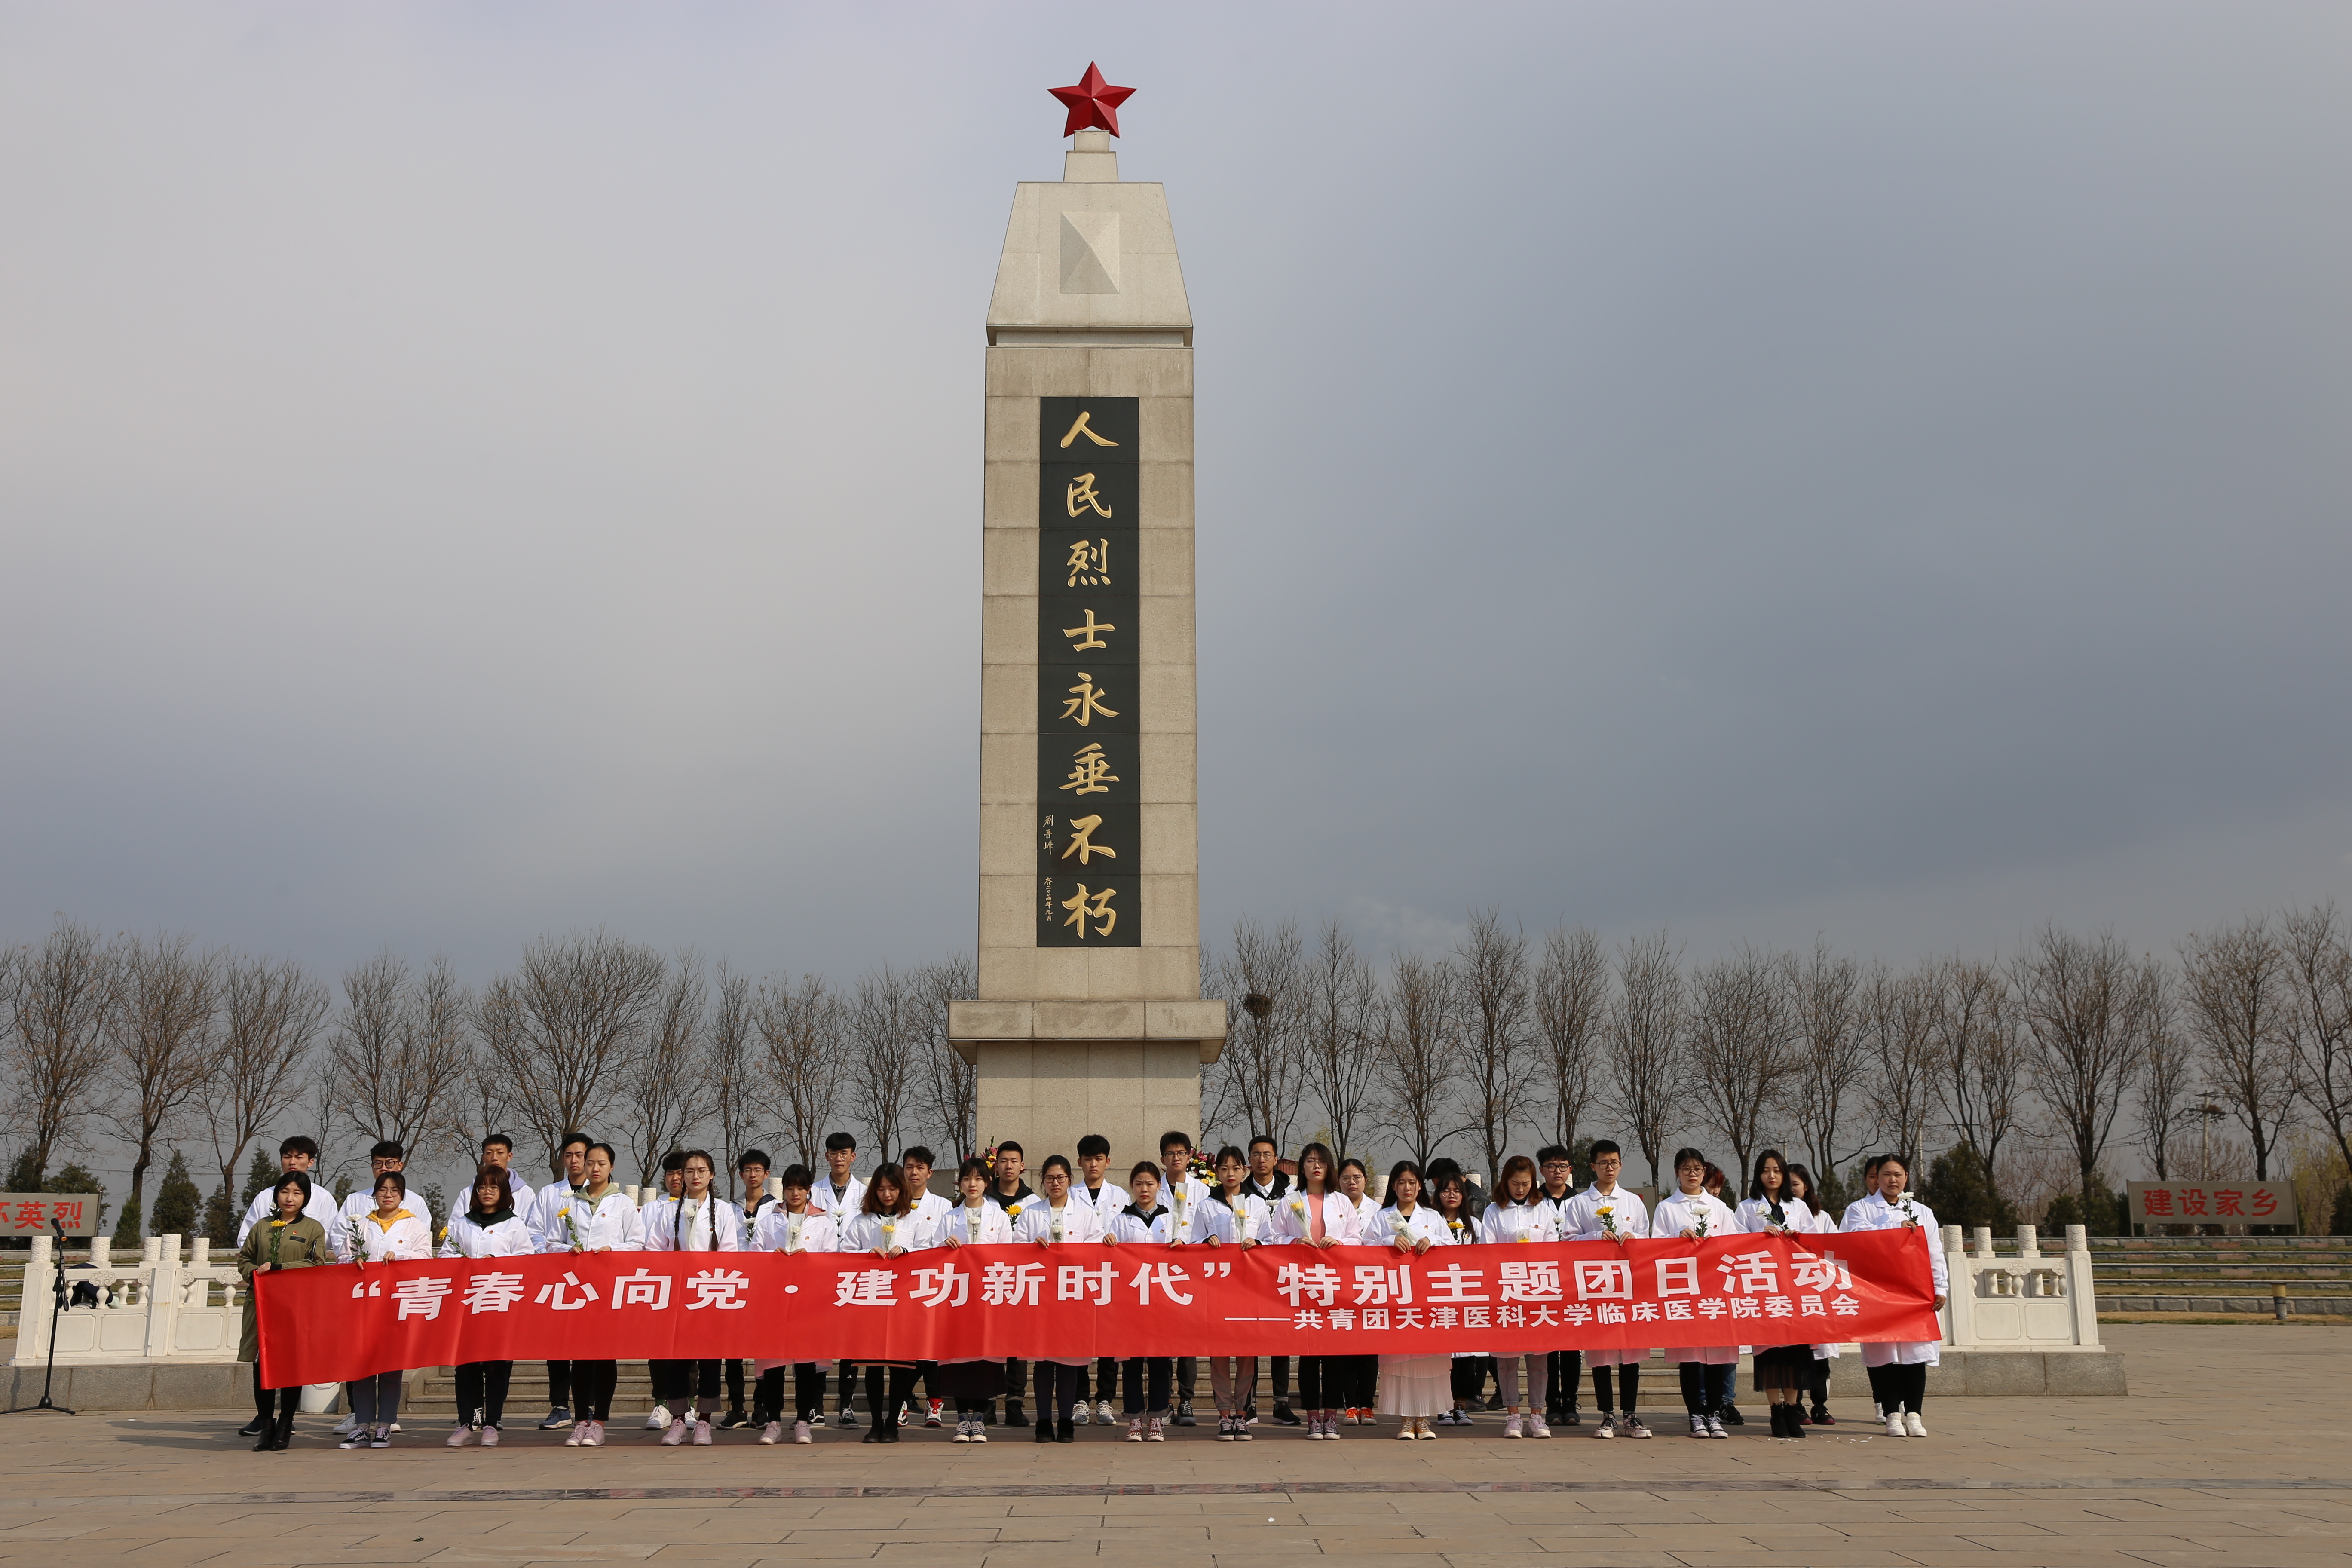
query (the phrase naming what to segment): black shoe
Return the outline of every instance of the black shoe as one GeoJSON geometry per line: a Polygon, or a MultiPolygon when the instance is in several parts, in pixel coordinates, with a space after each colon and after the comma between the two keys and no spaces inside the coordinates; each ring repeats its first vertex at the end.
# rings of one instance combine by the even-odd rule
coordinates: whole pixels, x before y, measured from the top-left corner
{"type": "Polygon", "coordinates": [[[995,1400],[990,1400],[984,1404],[979,1415],[983,1426],[992,1426],[998,1425],[997,1406],[995,1400]]]}
{"type": "Polygon", "coordinates": [[[1017,1428],[1027,1427],[1030,1424],[1024,1411],[1023,1402],[1018,1399],[1008,1399],[1007,1404],[1006,1425],[1011,1427],[1017,1428]]]}
{"type": "Polygon", "coordinates": [[[741,1408],[731,1408],[718,1419],[715,1425],[721,1429],[731,1429],[745,1426],[751,1424],[751,1417],[741,1408]]]}
{"type": "Polygon", "coordinates": [[[864,1444],[878,1445],[886,1443],[888,1439],[885,1429],[878,1426],[868,1430],[860,1441],[864,1444]]]}
{"type": "Polygon", "coordinates": [[[252,1447],[252,1451],[257,1452],[271,1451],[277,1447],[274,1426],[264,1426],[259,1428],[258,1435],[252,1447]]]}
{"type": "Polygon", "coordinates": [[[1560,1423],[1570,1427],[1580,1427],[1583,1422],[1580,1406],[1571,1405],[1566,1408],[1560,1423]]]}
{"type": "Polygon", "coordinates": [[[1276,1424],[1290,1426],[1297,1426],[1302,1425],[1302,1419],[1293,1410],[1287,1401],[1277,1401],[1275,1407],[1273,1418],[1276,1424]]]}
{"type": "Polygon", "coordinates": [[[1483,1407],[1487,1412],[1498,1411],[1504,1409],[1506,1403],[1499,1392],[1486,1400],[1483,1407]]]}
{"type": "Polygon", "coordinates": [[[1837,1423],[1825,1405],[1817,1405],[1813,1408],[1810,1424],[1816,1426],[1832,1426],[1837,1423]]]}
{"type": "Polygon", "coordinates": [[[270,1447],[276,1450],[284,1450],[289,1447],[294,1427],[294,1417],[291,1414],[279,1416],[273,1432],[270,1447]]]}
{"type": "Polygon", "coordinates": [[[1746,1420],[1735,1404],[1727,1403],[1721,1408],[1721,1417],[1727,1426],[1744,1426],[1746,1420]]]}
{"type": "Polygon", "coordinates": [[[887,1444],[895,1445],[900,1441],[900,1426],[895,1422],[882,1429],[882,1441],[887,1444]]]}
{"type": "Polygon", "coordinates": [[[259,1436],[270,1429],[271,1416],[257,1415],[237,1432],[237,1436],[247,1437],[259,1436]]]}
{"type": "Polygon", "coordinates": [[[1055,1440],[1055,1423],[1050,1418],[1040,1418],[1035,1424],[1034,1441],[1039,1444],[1050,1444],[1055,1440]]]}
{"type": "Polygon", "coordinates": [[[1183,1400],[1180,1402],[1173,1424],[1180,1426],[1195,1426],[1197,1423],[1191,1400],[1183,1400]]]}
{"type": "MultiPolygon", "coordinates": [[[[1075,1443],[1075,1425],[1071,1418],[1064,1417],[1057,1420],[1055,1426],[1055,1442],[1061,1444],[1075,1443]]],[[[1044,1425],[1041,1421],[1040,1427],[1042,1433],[1044,1425]]]]}

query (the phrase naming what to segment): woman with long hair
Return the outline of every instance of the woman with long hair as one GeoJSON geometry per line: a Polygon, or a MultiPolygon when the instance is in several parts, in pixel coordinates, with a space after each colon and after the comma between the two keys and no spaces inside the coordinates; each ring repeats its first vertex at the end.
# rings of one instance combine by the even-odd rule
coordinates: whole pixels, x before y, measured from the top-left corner
{"type": "MultiPolygon", "coordinates": [[[[1474,1213],[1469,1184],[1457,1162],[1443,1155],[1429,1162],[1425,1173],[1428,1204],[1435,1209],[1454,1245],[1476,1245],[1484,1239],[1484,1230],[1477,1215],[1474,1213]]],[[[1452,1405],[1437,1417],[1437,1425],[1465,1426],[1475,1425],[1471,1413],[1480,1405],[1486,1376],[1495,1369],[1495,1357],[1480,1351],[1452,1352],[1450,1376],[1452,1405]]]]}
{"type": "MultiPolygon", "coordinates": [[[[530,1222],[517,1213],[512,1179],[504,1167],[486,1161],[473,1174],[467,1210],[450,1218],[440,1257],[477,1258],[524,1256],[536,1251],[536,1239],[530,1222]]],[[[457,1418],[446,1446],[458,1448],[478,1441],[484,1447],[498,1446],[513,1364],[512,1360],[460,1363],[456,1370],[457,1418]]]]}
{"type": "MultiPolygon", "coordinates": [[[[1432,1422],[1450,1407],[1452,1358],[1448,1352],[1383,1354],[1378,1357],[1379,1395],[1378,1413],[1400,1416],[1402,1440],[1435,1439],[1432,1422]]],[[[1436,1210],[1421,1202],[1424,1188],[1421,1167],[1410,1159],[1398,1161],[1389,1174],[1386,1190],[1390,1204],[1378,1213],[1361,1238],[1365,1245],[1385,1244],[1402,1252],[1423,1256],[1437,1246],[1453,1246],[1450,1229],[1436,1210]]]]}
{"type": "MultiPolygon", "coordinates": [[[[1340,1195],[1348,1205],[1351,1245],[1375,1245],[1380,1204],[1369,1195],[1369,1172],[1363,1161],[1351,1155],[1341,1162],[1338,1177],[1340,1195]]],[[[1340,1364],[1344,1381],[1343,1416],[1351,1425],[1374,1426],[1380,1357],[1372,1354],[1330,1358],[1340,1364]]],[[[1327,1363],[1327,1384],[1331,1373],[1327,1363]]]]}
{"type": "MultiPolygon", "coordinates": [[[[1932,1209],[1908,1194],[1909,1168],[1906,1157],[1891,1153],[1881,1157],[1875,1173],[1875,1189],[1846,1209],[1841,1229],[1851,1232],[1903,1228],[1924,1237],[1931,1265],[1936,1310],[1944,1309],[1949,1288],[1947,1264],[1939,1240],[1939,1226],[1932,1209]]],[[[1923,1342],[1864,1342],[1862,1349],[1888,1436],[1925,1437],[1927,1434],[1921,1418],[1927,1367],[1939,1364],[1940,1339],[1923,1342]]]]}
{"type": "MultiPolygon", "coordinates": [[[[352,1261],[363,1268],[367,1264],[429,1258],[432,1255],[432,1237],[428,1218],[421,1218],[405,1205],[406,1185],[403,1173],[390,1170],[377,1178],[373,1190],[373,1205],[366,1213],[350,1223],[344,1245],[352,1261]]],[[[403,1386],[404,1372],[396,1370],[376,1373],[346,1384],[354,1426],[340,1447],[390,1447],[403,1386]]]]}
{"type": "MultiPolygon", "coordinates": [[[[1491,1246],[1559,1242],[1558,1207],[1545,1201],[1536,1161],[1523,1154],[1507,1158],[1497,1178],[1497,1194],[1486,1209],[1479,1229],[1480,1238],[1491,1246]]],[[[1497,1385],[1507,1411],[1503,1436],[1507,1439],[1551,1437],[1545,1414],[1549,1405],[1549,1366],[1546,1352],[1500,1353],[1496,1359],[1497,1385]],[[1524,1405],[1521,1385],[1522,1363],[1526,1378],[1524,1405]]]]}
{"type": "MultiPolygon", "coordinates": [[[[840,1233],[835,1216],[815,1208],[811,1200],[815,1178],[810,1167],[797,1163],[786,1167],[778,1180],[778,1202],[762,1210],[753,1228],[751,1249],[789,1254],[834,1252],[840,1248],[840,1233]]],[[[812,1425],[822,1416],[825,1381],[825,1366],[814,1362],[791,1363],[794,1383],[794,1414],[791,1440],[798,1445],[813,1444],[812,1425]]],[[[759,1443],[772,1446],[782,1440],[783,1380],[784,1360],[755,1360],[753,1369],[759,1384],[754,1404],[767,1415],[759,1443]]]]}
{"type": "MultiPolygon", "coordinates": [[[[940,1230],[941,1246],[951,1249],[967,1246],[1012,1245],[1016,1239],[1014,1224],[1003,1207],[989,1199],[992,1173],[986,1159],[974,1157],[962,1160],[956,1177],[960,1202],[950,1210],[940,1230]]],[[[957,1423],[953,1442],[987,1444],[986,1412],[1005,1389],[1003,1359],[945,1360],[939,1364],[938,1378],[942,1395],[954,1401],[957,1423]]]]}
{"type": "MultiPolygon", "coordinates": [[[[1058,1153],[1047,1156],[1039,1173],[1039,1194],[1020,1204],[1015,1233],[1019,1240],[1045,1247],[1102,1242],[1109,1238],[1095,1209],[1070,1197],[1073,1175],[1069,1159],[1058,1153]]],[[[1033,1362],[1039,1406],[1036,1420],[1036,1442],[1075,1443],[1074,1407],[1088,1365],[1087,1357],[1043,1359],[1033,1362]]]]}
{"type": "MultiPolygon", "coordinates": [[[[1778,1149],[1766,1149],[1756,1157],[1748,1196],[1737,1210],[1740,1228],[1748,1233],[1783,1237],[1810,1233],[1811,1212],[1795,1196],[1789,1184],[1786,1160],[1778,1149]]],[[[1811,1344],[1757,1346],[1752,1362],[1754,1388],[1767,1394],[1771,1406],[1772,1436],[1803,1438],[1800,1389],[1813,1359],[1811,1344]]]]}
{"type": "MultiPolygon", "coordinates": [[[[1841,1354],[1837,1342],[1827,1342],[1811,1346],[1813,1360],[1800,1392],[1810,1396],[1811,1404],[1811,1426],[1832,1426],[1837,1424],[1827,1405],[1832,1362],[1841,1354]]],[[[1807,1166],[1792,1161],[1787,1168],[1794,1194],[1811,1213],[1811,1234],[1834,1233],[1838,1226],[1817,1194],[1820,1189],[1807,1166]]]]}
{"type": "MultiPolygon", "coordinates": [[[[612,1144],[599,1142],[589,1146],[583,1161],[585,1186],[558,1190],[555,1204],[543,1210],[544,1237],[550,1251],[583,1254],[643,1250],[642,1217],[635,1203],[611,1179],[617,1159],[612,1144]]],[[[564,1446],[604,1446],[612,1398],[618,1381],[616,1361],[577,1361],[571,1363],[575,1420],[564,1446]]]]}
{"type": "MultiPolygon", "coordinates": [[[[858,1209],[845,1229],[842,1251],[870,1253],[886,1260],[935,1246],[938,1238],[914,1207],[916,1202],[902,1167],[895,1162],[879,1164],[869,1178],[858,1209]]],[[[911,1395],[920,1365],[918,1360],[869,1361],[860,1358],[866,1373],[866,1386],[873,1425],[861,1441],[869,1444],[895,1444],[899,1440],[900,1411],[911,1395]]]]}
{"type": "MultiPolygon", "coordinates": [[[[1171,1414],[1173,1357],[1134,1355],[1121,1360],[1122,1413],[1128,1420],[1128,1442],[1164,1442],[1164,1429],[1171,1414]]],[[[1133,1166],[1128,1188],[1131,1202],[1111,1219],[1104,1240],[1110,1245],[1131,1244],[1186,1245],[1176,1237],[1172,1210],[1161,1201],[1161,1169],[1148,1160],[1133,1166]]]]}
{"type": "Polygon", "coordinates": [[[304,1214],[313,1190],[309,1173],[294,1170],[279,1175],[272,1191],[275,1215],[251,1228],[238,1252],[237,1268],[246,1286],[238,1360],[251,1362],[257,1417],[263,1427],[252,1451],[285,1450],[289,1447],[301,1390],[299,1384],[270,1390],[261,1386],[255,1277],[271,1271],[328,1265],[339,1260],[323,1225],[304,1214]]]}
{"type": "MultiPolygon", "coordinates": [[[[1676,1151],[1672,1164],[1678,1190],[1662,1198],[1651,1215],[1653,1238],[1700,1241],[1709,1237],[1734,1234],[1741,1229],[1737,1214],[1704,1189],[1706,1163],[1698,1149],[1685,1148],[1676,1151]]],[[[1722,1414],[1735,1383],[1741,1347],[1734,1344],[1667,1348],[1664,1358],[1676,1364],[1693,1438],[1727,1438],[1722,1414]]]]}
{"type": "MultiPolygon", "coordinates": [[[[1276,1228],[1283,1243],[1323,1249],[1354,1242],[1350,1222],[1354,1211],[1336,1188],[1338,1161],[1326,1144],[1310,1142],[1299,1153],[1297,1181],[1275,1210],[1276,1228]]],[[[1301,1404],[1307,1416],[1306,1436],[1311,1439],[1339,1438],[1337,1402],[1345,1398],[1343,1358],[1302,1354],[1297,1371],[1301,1404]]]]}
{"type": "MultiPolygon", "coordinates": [[[[646,1251],[716,1252],[741,1250],[741,1212],[731,1203],[720,1199],[714,1189],[715,1162],[709,1151],[698,1149],[685,1152],[680,1165],[682,1186],[678,1198],[653,1211],[645,1228],[646,1251]]],[[[673,1413],[660,1441],[665,1446],[679,1446],[689,1438],[698,1447],[713,1443],[712,1417],[718,1409],[722,1369],[719,1358],[678,1360],[657,1363],[667,1370],[667,1386],[655,1388],[656,1400],[673,1413]],[[688,1399],[693,1401],[693,1419],[688,1419],[688,1399]]]]}
{"type": "MultiPolygon", "coordinates": [[[[1245,1251],[1266,1243],[1272,1231],[1272,1210],[1265,1199],[1248,1190],[1249,1166],[1240,1147],[1227,1143],[1217,1152],[1213,1164],[1217,1182],[1202,1209],[1203,1246],[1234,1247],[1245,1251]]],[[[1223,1441],[1253,1441],[1247,1412],[1254,1403],[1257,1366],[1256,1356],[1212,1356],[1210,1365],[1213,1394],[1219,1412],[1218,1438],[1223,1441]]]]}

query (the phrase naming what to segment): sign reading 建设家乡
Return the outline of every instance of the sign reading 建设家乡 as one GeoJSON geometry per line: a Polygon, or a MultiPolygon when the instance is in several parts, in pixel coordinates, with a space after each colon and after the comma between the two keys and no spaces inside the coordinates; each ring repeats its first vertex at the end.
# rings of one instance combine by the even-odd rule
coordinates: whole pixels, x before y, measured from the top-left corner
{"type": "Polygon", "coordinates": [[[886,1260],[869,1254],[615,1252],[320,1267],[259,1275],[256,1281],[264,1386],[348,1380],[391,1368],[513,1359],[932,1360],[1192,1354],[1351,1354],[1937,1339],[1927,1232],[1904,1229],[1817,1237],[1745,1235],[1694,1241],[1591,1242],[1402,1249],[1072,1245],[935,1247],[886,1260]]]}

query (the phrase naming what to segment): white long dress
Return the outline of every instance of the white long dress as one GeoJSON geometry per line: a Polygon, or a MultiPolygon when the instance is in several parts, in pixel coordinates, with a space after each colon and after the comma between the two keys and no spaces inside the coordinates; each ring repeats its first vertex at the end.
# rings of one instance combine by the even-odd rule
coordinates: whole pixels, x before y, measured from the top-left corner
{"type": "MultiPolygon", "coordinates": [[[[1845,1209],[1842,1229],[1850,1232],[1894,1229],[1914,1225],[1924,1238],[1930,1257],[1935,1295],[1949,1297],[1947,1264],[1939,1242],[1940,1231],[1932,1209],[1925,1203],[1908,1199],[1906,1215],[1905,1201],[1890,1205],[1882,1195],[1874,1193],[1845,1209]]],[[[1865,1366],[1895,1364],[1940,1364],[1940,1338],[1926,1342],[1865,1342],[1861,1345],[1865,1366]]]]}
{"type": "MultiPolygon", "coordinates": [[[[1435,1417],[1452,1407],[1452,1352],[1381,1354],[1377,1413],[1423,1420],[1435,1417]]],[[[1393,1206],[1364,1218],[1361,1244],[1370,1246],[1385,1242],[1400,1252],[1410,1254],[1413,1243],[1426,1239],[1434,1247],[1453,1245],[1450,1228],[1434,1209],[1420,1205],[1411,1215],[1401,1215],[1393,1206]]]]}

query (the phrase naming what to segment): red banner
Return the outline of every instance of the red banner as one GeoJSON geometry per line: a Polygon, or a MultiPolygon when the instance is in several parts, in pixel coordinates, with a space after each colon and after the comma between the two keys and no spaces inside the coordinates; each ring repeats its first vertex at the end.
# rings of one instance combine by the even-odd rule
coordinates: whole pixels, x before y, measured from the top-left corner
{"type": "Polygon", "coordinates": [[[1927,1234],[1895,1230],[1810,1238],[1743,1235],[1701,1240],[1438,1247],[1420,1256],[1385,1247],[970,1247],[903,1255],[624,1252],[312,1268],[258,1276],[257,1300],[266,1386],[351,1380],[377,1371],[495,1360],[752,1358],[812,1361],[1093,1358],[1097,1355],[1352,1354],[1938,1339],[1927,1234]]]}

